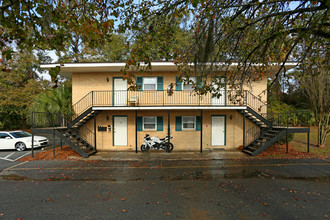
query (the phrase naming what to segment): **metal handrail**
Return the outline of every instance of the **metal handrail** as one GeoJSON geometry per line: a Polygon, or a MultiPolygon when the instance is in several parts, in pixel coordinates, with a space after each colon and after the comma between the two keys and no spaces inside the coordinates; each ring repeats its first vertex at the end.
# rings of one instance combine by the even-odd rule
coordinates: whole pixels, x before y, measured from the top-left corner
{"type": "Polygon", "coordinates": [[[246,91],[246,102],[247,106],[254,110],[255,111],[260,114],[265,113],[266,113],[266,111],[267,103],[262,101],[261,98],[258,97],[253,94],[249,91],[246,91]]]}
{"type": "Polygon", "coordinates": [[[72,108],[73,108],[74,114],[72,118],[73,119],[74,119],[89,108],[93,106],[93,91],[91,91],[83,97],[77,102],[74,104],[72,108]]]}
{"type": "Polygon", "coordinates": [[[310,127],[310,121],[311,115],[310,111],[301,110],[299,111],[291,111],[279,113],[270,112],[261,114],[261,115],[269,121],[275,126],[295,127],[310,127]]]}
{"type": "Polygon", "coordinates": [[[83,127],[79,127],[78,129],[72,128],[71,129],[75,132],[81,137],[90,145],[95,148],[95,137],[94,132],[89,129],[85,126],[81,126],[83,127]]]}
{"type": "Polygon", "coordinates": [[[245,146],[247,146],[257,139],[257,137],[259,137],[261,132],[261,128],[259,126],[255,125],[254,126],[247,130],[245,134],[245,146]]]}
{"type": "Polygon", "coordinates": [[[215,97],[210,93],[203,95],[199,95],[191,91],[178,91],[174,90],[169,91],[165,90],[160,91],[152,90],[137,91],[123,90],[118,91],[106,90],[102,90],[98,91],[91,91],[77,102],[73,106],[75,114],[74,118],[78,116],[92,106],[129,106],[133,105],[146,106],[209,106],[213,105],[226,106],[245,106],[246,104],[247,91],[231,90],[225,90],[219,91],[226,95],[225,96],[215,97]]]}
{"type": "Polygon", "coordinates": [[[58,113],[46,112],[32,112],[31,123],[31,127],[34,128],[48,128],[63,127],[67,127],[68,123],[70,119],[70,116],[65,116],[58,113]]]}
{"type": "MultiPolygon", "coordinates": [[[[32,128],[53,128],[51,129],[60,128],[67,128],[68,125],[71,118],[67,118],[66,116],[61,115],[57,113],[43,112],[33,112],[32,115],[32,128]]],[[[81,137],[90,145],[95,148],[95,137],[94,132],[89,129],[85,126],[78,129],[71,128],[73,132],[77,133],[80,137],[81,137]]]]}
{"type": "Polygon", "coordinates": [[[245,146],[247,146],[253,142],[255,140],[262,135],[263,129],[278,128],[278,129],[282,128],[297,127],[310,127],[310,123],[311,113],[308,111],[289,111],[291,112],[277,113],[272,113],[274,112],[266,113],[262,113],[261,115],[270,122],[271,122],[271,126],[264,127],[260,127],[256,125],[252,127],[245,132],[245,146]]]}

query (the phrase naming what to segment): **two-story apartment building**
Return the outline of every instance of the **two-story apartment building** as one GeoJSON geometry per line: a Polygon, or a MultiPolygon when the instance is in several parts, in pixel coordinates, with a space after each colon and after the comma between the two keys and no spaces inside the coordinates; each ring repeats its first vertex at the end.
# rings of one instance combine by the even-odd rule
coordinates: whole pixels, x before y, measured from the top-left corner
{"type": "MultiPolygon", "coordinates": [[[[212,94],[196,95],[191,84],[177,80],[178,73],[177,66],[171,62],[153,62],[151,71],[136,74],[137,91],[130,91],[121,71],[125,67],[125,63],[87,63],[53,64],[41,65],[46,69],[60,66],[62,75],[72,79],[72,97],[73,108],[76,114],[68,124],[71,132],[83,139],[90,145],[98,150],[117,151],[139,151],[145,135],[164,137],[168,135],[173,136],[172,142],[176,151],[201,151],[206,148],[214,148],[233,149],[250,143],[261,129],[269,124],[260,114],[267,112],[267,92],[267,77],[255,82],[250,87],[245,87],[243,92],[232,90],[225,84],[225,78],[218,78],[224,83],[224,87],[217,89],[221,93],[221,97],[213,97],[212,94]]],[[[276,65],[268,72],[277,71],[276,65]]],[[[211,76],[205,81],[211,84],[211,76]]],[[[191,77],[191,81],[197,81],[196,77],[191,77]]]]}

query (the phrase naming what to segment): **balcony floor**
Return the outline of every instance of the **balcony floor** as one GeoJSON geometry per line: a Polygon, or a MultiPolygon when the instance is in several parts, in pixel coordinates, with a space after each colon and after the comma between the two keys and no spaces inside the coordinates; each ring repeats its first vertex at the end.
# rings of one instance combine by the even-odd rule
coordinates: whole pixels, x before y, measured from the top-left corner
{"type": "Polygon", "coordinates": [[[242,110],[248,108],[245,106],[109,106],[103,106],[105,107],[99,106],[94,106],[93,108],[94,112],[96,110],[207,110],[242,110]]]}

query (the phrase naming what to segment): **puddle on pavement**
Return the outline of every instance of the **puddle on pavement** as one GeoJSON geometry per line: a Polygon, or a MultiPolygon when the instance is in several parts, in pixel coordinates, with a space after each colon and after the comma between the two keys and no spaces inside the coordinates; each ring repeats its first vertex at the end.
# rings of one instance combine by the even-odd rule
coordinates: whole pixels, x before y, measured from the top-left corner
{"type": "Polygon", "coordinates": [[[224,176],[225,179],[229,179],[246,178],[254,178],[271,179],[275,180],[277,179],[296,180],[318,181],[323,182],[327,182],[330,180],[330,176],[310,177],[294,177],[288,176],[274,175],[258,170],[243,170],[239,172],[226,172],[226,174],[224,176]]]}
{"type": "Polygon", "coordinates": [[[330,176],[312,177],[301,177],[279,176],[275,176],[263,171],[259,170],[242,170],[229,171],[223,170],[215,170],[195,171],[187,172],[181,175],[175,174],[170,174],[159,176],[152,176],[154,175],[140,177],[136,178],[127,178],[123,177],[117,178],[103,178],[92,176],[88,176],[84,178],[77,178],[67,177],[63,178],[56,176],[57,177],[41,178],[28,178],[28,177],[15,174],[5,174],[0,176],[3,180],[22,181],[30,180],[39,181],[97,181],[120,182],[136,182],[141,182],[149,180],[157,179],[161,181],[172,181],[191,180],[210,181],[214,181],[224,179],[244,179],[248,178],[280,180],[300,180],[320,182],[330,182],[330,176]]]}
{"type": "Polygon", "coordinates": [[[28,178],[24,176],[22,176],[15,174],[9,174],[7,175],[1,175],[2,179],[5,180],[12,180],[17,181],[28,180],[28,178]]]}
{"type": "Polygon", "coordinates": [[[212,171],[202,171],[192,172],[192,173],[179,176],[161,176],[160,175],[159,180],[196,180],[209,181],[213,181],[221,179],[244,179],[249,178],[266,179],[270,179],[277,180],[275,179],[295,180],[299,180],[327,182],[330,181],[330,176],[312,177],[301,177],[279,176],[275,176],[259,170],[247,170],[235,171],[237,172],[219,170],[219,171],[214,170],[212,171]]]}

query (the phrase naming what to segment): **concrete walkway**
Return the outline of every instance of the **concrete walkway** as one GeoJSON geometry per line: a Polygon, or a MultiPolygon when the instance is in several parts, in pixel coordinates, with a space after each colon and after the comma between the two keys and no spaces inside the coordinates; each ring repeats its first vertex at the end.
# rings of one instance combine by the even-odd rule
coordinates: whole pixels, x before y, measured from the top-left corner
{"type": "Polygon", "coordinates": [[[183,160],[181,161],[200,160],[200,161],[207,160],[212,160],[235,159],[239,159],[248,158],[251,157],[237,150],[228,150],[208,149],[204,149],[202,154],[198,151],[191,151],[187,152],[183,151],[174,151],[170,153],[166,153],[163,151],[154,151],[144,152],[138,151],[138,153],[125,151],[115,152],[117,151],[100,151],[93,155],[88,158],[76,157],[70,157],[70,159],[87,160],[98,160],[121,161],[164,161],[162,160],[172,161],[183,160]]]}

